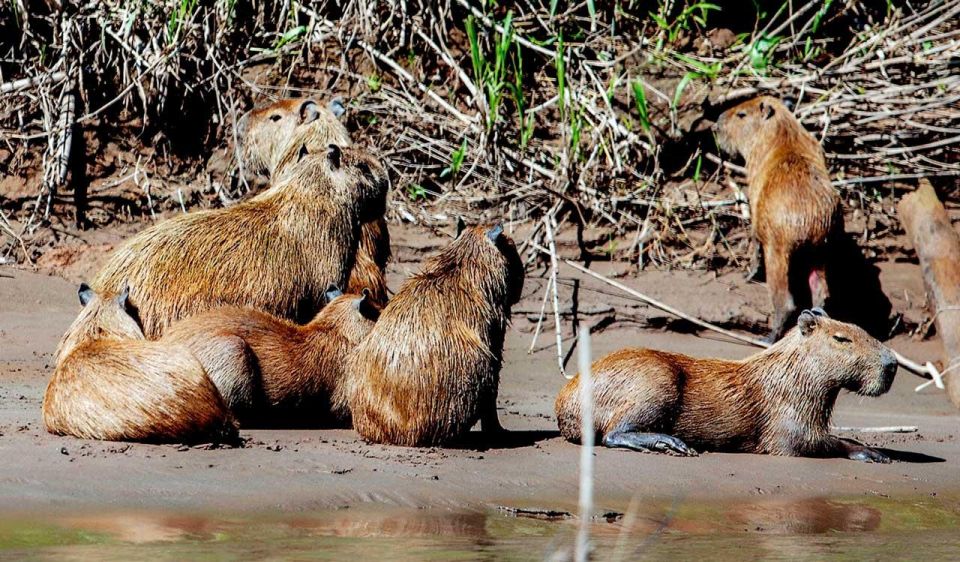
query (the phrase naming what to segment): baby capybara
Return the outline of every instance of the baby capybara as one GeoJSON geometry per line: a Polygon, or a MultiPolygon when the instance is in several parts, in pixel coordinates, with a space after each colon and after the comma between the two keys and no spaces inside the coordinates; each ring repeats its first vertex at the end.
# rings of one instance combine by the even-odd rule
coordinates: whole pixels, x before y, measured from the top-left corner
{"type": "Polygon", "coordinates": [[[158,338],[170,323],[199,312],[226,305],[252,308],[299,322],[309,321],[322,305],[324,292],[330,284],[345,285],[355,258],[360,235],[360,224],[370,217],[382,215],[386,196],[386,180],[383,166],[359,149],[302,145],[300,159],[287,178],[249,200],[227,208],[180,215],[140,232],[116,251],[94,280],[94,289],[110,298],[129,280],[132,287],[130,298],[149,340],[158,338]]]}
{"type": "Polygon", "coordinates": [[[511,306],[519,300],[524,278],[523,266],[513,242],[498,225],[493,227],[475,227],[463,230],[452,244],[427,261],[420,272],[404,283],[382,312],[376,325],[351,358],[348,367],[350,390],[347,394],[355,428],[367,441],[410,446],[442,445],[461,437],[479,420],[485,433],[500,431],[496,407],[503,343],[511,306]]]}
{"type": "MultiPolygon", "coordinates": [[[[829,319],[821,309],[802,311],[797,326],[771,348],[743,360],[700,359],[674,353],[643,349],[624,349],[597,360],[591,368],[594,379],[594,428],[604,446],[695,455],[694,449],[716,451],[819,457],[843,457],[870,462],[889,462],[888,457],[857,442],[829,435],[829,424],[838,393],[843,389],[867,396],[877,396],[889,391],[898,365],[894,353],[857,326],[829,319]]],[[[562,436],[578,443],[581,433],[579,378],[574,378],[564,388],[556,400],[555,409],[562,436]]]]}
{"type": "Polygon", "coordinates": [[[169,327],[162,341],[186,346],[198,358],[229,407],[245,427],[253,425],[342,425],[350,423],[345,399],[333,397],[342,392],[347,358],[373,327],[380,312],[367,295],[345,295],[333,286],[327,293],[328,303],[309,324],[301,325],[256,310],[231,307],[218,308],[182,320],[169,327]]]}
{"type": "MultiPolygon", "coordinates": [[[[349,134],[338,118],[345,110],[340,100],[334,99],[324,110],[318,100],[302,98],[283,100],[253,109],[241,118],[237,126],[245,167],[255,174],[268,174],[273,181],[280,181],[293,158],[298,143],[310,142],[317,145],[333,143],[343,146],[352,144],[349,134]]],[[[374,301],[381,306],[386,303],[387,293],[385,270],[391,255],[389,233],[385,217],[381,214],[366,220],[362,226],[357,254],[347,287],[347,292],[359,294],[365,289],[369,290],[374,301]]]]}
{"type": "Polygon", "coordinates": [[[832,187],[821,146],[780,101],[773,97],[762,96],[740,104],[724,112],[715,125],[719,145],[725,151],[741,155],[746,162],[753,235],[763,251],[767,283],[774,308],[770,342],[778,340],[793,322],[796,311],[808,305],[823,307],[829,295],[826,265],[830,248],[844,232],[842,209],[839,196],[832,187]]]}
{"type": "Polygon", "coordinates": [[[155,442],[231,442],[237,440],[237,427],[227,407],[201,365],[186,347],[145,340],[142,330],[129,311],[126,290],[109,299],[102,299],[83,284],[79,293],[84,308],[62,339],[56,353],[57,366],[45,392],[42,409],[45,427],[50,433],[88,439],[155,442]]]}

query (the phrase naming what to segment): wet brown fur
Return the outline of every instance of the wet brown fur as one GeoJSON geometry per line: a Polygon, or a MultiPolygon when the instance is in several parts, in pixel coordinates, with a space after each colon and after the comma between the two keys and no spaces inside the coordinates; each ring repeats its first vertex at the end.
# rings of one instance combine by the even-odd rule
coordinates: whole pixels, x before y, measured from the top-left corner
{"type": "Polygon", "coordinates": [[[499,430],[496,407],[504,335],[511,305],[519,299],[523,283],[523,267],[512,240],[501,233],[493,242],[488,236],[489,228],[475,227],[466,230],[449,246],[426,262],[422,270],[406,282],[387,305],[370,334],[358,348],[349,363],[350,390],[347,394],[355,428],[368,441],[410,446],[444,445],[464,435],[480,419],[485,432],[499,430]]]}
{"type": "MultiPolygon", "coordinates": [[[[835,456],[842,452],[841,440],[829,434],[830,419],[838,393],[843,389],[875,397],[889,390],[897,364],[892,352],[859,327],[820,316],[808,336],[797,327],[769,349],[740,361],[695,358],[680,354],[646,349],[622,349],[598,360],[591,366],[594,379],[594,425],[601,440],[615,431],[655,432],[671,435],[698,449],[797,456],[835,456]]],[[[556,400],[555,410],[562,436],[578,443],[581,433],[579,375],[565,386],[556,400]]]]}
{"type": "MultiPolygon", "coordinates": [[[[308,98],[296,98],[283,100],[251,110],[241,120],[238,133],[243,147],[244,164],[256,173],[269,174],[275,182],[284,178],[285,170],[295,160],[297,143],[310,142],[318,144],[338,144],[345,146],[352,144],[347,130],[334,114],[324,106],[315,120],[304,123],[301,119],[301,109],[306,101],[312,101],[319,107],[323,106],[320,100],[308,98]]],[[[369,290],[374,301],[382,306],[387,302],[387,291],[385,270],[391,255],[389,233],[386,221],[382,214],[362,224],[357,256],[345,292],[360,294],[365,288],[369,290]]]]}
{"type": "Polygon", "coordinates": [[[173,321],[219,306],[230,305],[258,309],[280,317],[306,323],[322,306],[324,290],[330,285],[345,285],[356,256],[361,224],[372,216],[382,216],[386,193],[385,172],[380,164],[361,150],[344,147],[337,167],[325,147],[305,145],[308,153],[292,167],[288,177],[249,200],[227,208],[181,215],[142,231],[117,250],[92,283],[97,292],[111,297],[127,282],[133,288],[130,299],[138,313],[147,338],[156,340],[173,321]]]}
{"type": "Polygon", "coordinates": [[[201,362],[230,408],[245,427],[267,423],[271,425],[286,424],[318,426],[327,425],[342,426],[349,424],[350,418],[345,399],[337,397],[343,390],[347,358],[373,327],[377,310],[364,301],[366,296],[345,294],[333,299],[309,324],[301,325],[256,310],[231,307],[220,308],[187,318],[171,326],[162,341],[187,346],[201,362]]]}
{"type": "Polygon", "coordinates": [[[229,411],[202,366],[185,347],[144,340],[142,330],[117,298],[105,300],[94,298],[81,312],[61,341],[56,354],[57,366],[46,390],[42,408],[45,427],[51,433],[89,439],[125,441],[170,442],[233,441],[237,440],[237,428],[229,411]]]}
{"type": "Polygon", "coordinates": [[[787,329],[799,308],[808,305],[822,307],[830,295],[825,272],[830,243],[843,233],[843,217],[839,196],[831,185],[822,147],[778,99],[762,96],[735,106],[722,114],[716,124],[718,142],[725,151],[741,155],[746,161],[753,235],[763,249],[766,278],[774,309],[771,339],[778,339],[787,329]]]}

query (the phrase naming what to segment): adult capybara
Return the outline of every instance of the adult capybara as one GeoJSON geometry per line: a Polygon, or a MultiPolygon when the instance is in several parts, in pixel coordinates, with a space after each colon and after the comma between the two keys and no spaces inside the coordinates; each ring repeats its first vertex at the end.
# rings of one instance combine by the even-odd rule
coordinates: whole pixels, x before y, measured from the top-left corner
{"type": "Polygon", "coordinates": [[[296,151],[300,145],[308,142],[318,146],[333,144],[343,147],[353,145],[348,131],[339,118],[345,111],[341,99],[334,99],[325,105],[319,100],[311,98],[292,98],[258,106],[244,114],[237,123],[237,137],[245,173],[277,181],[281,179],[274,172],[288,166],[296,161],[296,151]]]}
{"type": "Polygon", "coordinates": [[[829,295],[826,267],[830,247],[844,232],[842,211],[839,196],[831,185],[821,146],[780,101],[772,97],[763,96],[740,104],[724,112],[715,125],[719,145],[724,151],[740,154],[746,161],[753,235],[763,251],[767,283],[774,309],[770,341],[778,340],[793,322],[796,311],[808,305],[823,307],[829,295]]]}
{"type": "MultiPolygon", "coordinates": [[[[694,449],[814,457],[843,457],[870,462],[889,462],[888,457],[857,442],[829,435],[829,424],[837,395],[842,388],[867,396],[879,396],[890,389],[898,364],[892,352],[857,326],[829,319],[820,308],[801,312],[797,326],[771,348],[743,360],[700,359],[674,353],[643,349],[624,349],[596,361],[591,368],[594,379],[594,427],[603,445],[645,451],[667,451],[694,456],[694,449]]],[[[581,434],[579,378],[575,378],[565,386],[556,400],[555,409],[561,434],[570,441],[579,441],[581,434]]]]}
{"type": "Polygon", "coordinates": [[[229,407],[244,426],[263,424],[272,425],[344,425],[350,418],[345,398],[333,398],[343,390],[347,358],[373,327],[380,311],[366,294],[358,295],[343,294],[333,286],[327,293],[327,304],[309,324],[301,325],[252,309],[224,307],[191,316],[172,325],[165,334],[162,341],[185,346],[198,358],[229,407]]]}
{"type": "Polygon", "coordinates": [[[496,406],[504,337],[511,306],[519,300],[524,278],[523,266],[513,242],[498,225],[493,227],[475,227],[463,230],[452,244],[428,260],[421,271],[406,282],[383,310],[376,325],[352,356],[348,366],[348,376],[351,387],[347,395],[355,429],[368,441],[410,446],[442,445],[463,436],[480,419],[484,433],[502,430],[497,417],[496,406]]]}
{"type": "Polygon", "coordinates": [[[89,439],[158,442],[230,442],[237,440],[237,426],[217,390],[196,358],[185,347],[144,340],[143,331],[129,312],[126,291],[108,299],[102,299],[83,284],[78,292],[84,308],[62,339],[56,353],[57,366],[45,392],[42,408],[45,427],[51,433],[89,439]]]}
{"type": "MultiPolygon", "coordinates": [[[[341,100],[335,99],[323,110],[320,101],[307,98],[283,100],[251,110],[241,118],[238,124],[238,135],[246,168],[257,174],[267,174],[275,181],[280,181],[293,158],[298,143],[311,142],[318,145],[332,143],[344,146],[352,144],[347,130],[337,118],[345,112],[341,100]]],[[[385,270],[391,255],[389,233],[383,214],[371,218],[362,225],[357,254],[346,290],[350,293],[360,294],[365,289],[369,290],[374,301],[381,306],[386,303],[387,293],[385,270]]]]}
{"type": "Polygon", "coordinates": [[[213,308],[228,305],[253,308],[302,323],[310,320],[322,305],[324,292],[330,284],[345,285],[354,261],[362,222],[383,212],[386,193],[385,171],[376,160],[356,148],[301,146],[301,158],[287,178],[249,200],[227,208],[181,215],[140,232],[116,251],[92,283],[96,291],[110,298],[127,282],[131,283],[130,301],[138,313],[146,338],[157,339],[173,321],[213,308]]]}

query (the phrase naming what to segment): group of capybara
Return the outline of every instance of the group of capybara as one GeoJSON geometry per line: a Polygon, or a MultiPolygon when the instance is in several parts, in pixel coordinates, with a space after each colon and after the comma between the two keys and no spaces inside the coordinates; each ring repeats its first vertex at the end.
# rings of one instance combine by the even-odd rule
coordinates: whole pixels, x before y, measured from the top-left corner
{"type": "MultiPolygon", "coordinates": [[[[82,438],[160,442],[236,441],[239,427],[353,427],[366,441],[409,446],[441,446],[461,439],[478,421],[485,435],[502,431],[496,408],[504,342],[512,305],[520,300],[525,270],[515,245],[499,225],[459,226],[456,239],[430,259],[389,298],[384,273],[391,252],[385,214],[388,180],[384,167],[366,150],[355,146],[339,118],[346,110],[339,100],[288,99],[251,110],[237,124],[243,174],[265,178],[268,186],[256,196],[226,208],[184,214],[149,227],[123,244],[79,295],[83,309],[61,341],[42,409],[48,431],[82,438]]],[[[696,358],[648,349],[623,349],[594,362],[593,426],[602,445],[689,456],[700,450],[849,458],[877,462],[889,461],[881,452],[829,434],[830,416],[840,389],[875,397],[889,389],[898,366],[893,353],[859,327],[828,318],[822,308],[829,294],[825,263],[833,239],[844,232],[840,201],[830,184],[821,146],[777,99],[763,96],[726,110],[715,124],[720,146],[746,159],[754,235],[761,248],[774,310],[770,349],[741,361],[696,358]]],[[[582,428],[579,382],[575,377],[559,392],[555,411],[562,436],[579,442],[582,428]]]]}

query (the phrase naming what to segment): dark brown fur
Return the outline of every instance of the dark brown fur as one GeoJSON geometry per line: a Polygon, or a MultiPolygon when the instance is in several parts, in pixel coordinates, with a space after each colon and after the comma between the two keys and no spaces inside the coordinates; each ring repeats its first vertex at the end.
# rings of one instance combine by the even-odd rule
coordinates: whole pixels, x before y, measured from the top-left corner
{"type": "MultiPolygon", "coordinates": [[[[804,311],[800,316],[800,325],[769,349],[740,361],[694,358],[679,354],[645,349],[625,349],[611,354],[593,363],[594,391],[594,427],[605,444],[618,432],[652,432],[674,437],[697,449],[799,456],[848,456],[862,460],[883,461],[883,455],[829,434],[829,425],[837,394],[843,389],[874,397],[889,391],[898,364],[892,352],[857,326],[833,320],[818,311],[804,311]]],[[[569,381],[557,398],[555,410],[562,435],[570,441],[579,441],[581,434],[579,377],[569,381]]]]}
{"type": "Polygon", "coordinates": [[[56,352],[57,366],[46,390],[42,408],[45,427],[51,433],[89,439],[162,442],[235,441],[238,430],[229,411],[201,365],[185,347],[146,341],[139,326],[125,309],[125,295],[105,300],[95,297],[86,305],[63,338],[56,352]]]}
{"type": "Polygon", "coordinates": [[[94,289],[111,297],[128,281],[133,288],[130,299],[137,311],[147,337],[156,340],[171,322],[222,305],[254,308],[277,316],[306,323],[322,306],[324,290],[330,285],[345,285],[353,265],[360,236],[360,224],[373,216],[381,216],[385,205],[386,185],[385,172],[378,162],[359,149],[303,145],[307,152],[291,170],[288,177],[250,200],[220,210],[202,211],[179,216],[142,231],[119,248],[94,280],[94,289]]]}
{"type": "Polygon", "coordinates": [[[780,101],[767,95],[740,104],[723,113],[715,126],[720,146],[726,151],[740,155],[746,160],[753,235],[762,248],[767,281],[774,309],[771,336],[772,342],[781,337],[792,322],[798,309],[808,305],[823,307],[830,294],[826,276],[826,263],[831,244],[843,233],[843,217],[839,197],[831,185],[822,148],[780,101]]]}
{"type": "MultiPolygon", "coordinates": [[[[321,109],[320,101],[309,98],[283,100],[251,110],[241,119],[238,132],[243,149],[244,165],[256,173],[270,175],[273,181],[279,181],[284,177],[285,171],[294,160],[297,143],[310,142],[317,144],[335,143],[345,146],[352,143],[346,129],[329,109],[321,109]]],[[[359,245],[356,258],[346,290],[350,293],[360,294],[365,288],[369,290],[374,301],[382,306],[387,302],[387,291],[385,270],[391,256],[389,233],[386,221],[382,214],[368,220],[362,225],[359,245]]]]}
{"type": "Polygon", "coordinates": [[[171,326],[162,341],[187,346],[201,362],[228,405],[245,427],[258,424],[339,425],[349,424],[350,416],[344,399],[337,396],[343,391],[347,358],[373,327],[378,312],[366,295],[339,295],[322,309],[310,323],[301,326],[256,310],[227,307],[213,310],[187,318],[171,326]]]}
{"type": "Polygon", "coordinates": [[[504,335],[511,305],[519,299],[523,283],[523,266],[512,241],[500,232],[500,228],[475,227],[464,231],[450,246],[428,260],[421,271],[406,282],[384,309],[376,325],[352,357],[349,365],[350,389],[348,395],[355,428],[368,441],[411,446],[444,445],[464,435],[480,419],[484,432],[500,430],[496,407],[504,335]]]}

